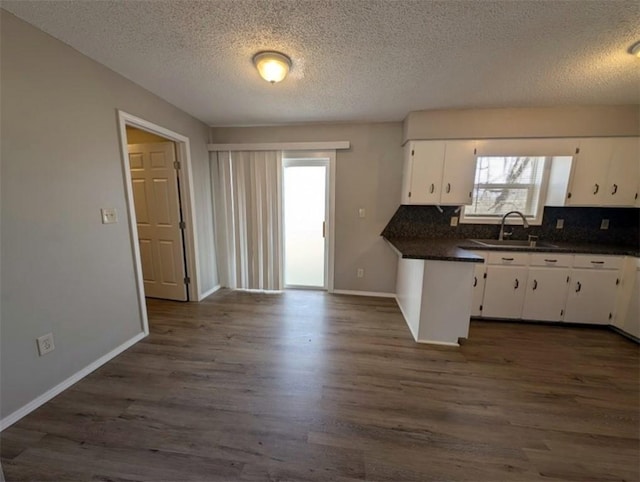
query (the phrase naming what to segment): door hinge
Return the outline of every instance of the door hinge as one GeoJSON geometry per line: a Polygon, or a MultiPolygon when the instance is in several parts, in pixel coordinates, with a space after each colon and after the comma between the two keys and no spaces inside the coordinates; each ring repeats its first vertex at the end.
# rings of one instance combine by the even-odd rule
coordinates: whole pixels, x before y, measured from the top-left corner
{"type": "Polygon", "coordinates": [[[477,148],[474,148],[474,155],[477,154],[477,148]]]}
{"type": "Polygon", "coordinates": [[[567,276],[566,281],[566,283],[569,283],[570,282],[570,278],[571,277],[567,276]]]}
{"type": "Polygon", "coordinates": [[[186,230],[186,223],[183,221],[182,220],[179,224],[179,228],[184,230],[185,228],[186,230]]]}
{"type": "Polygon", "coordinates": [[[480,305],[479,310],[482,311],[483,309],[483,305],[480,305]]]}
{"type": "Polygon", "coordinates": [[[184,278],[184,284],[188,284],[186,285],[190,284],[190,276],[189,278],[188,276],[184,278]]]}
{"type": "Polygon", "coordinates": [[[411,192],[409,192],[408,195],[409,199],[411,196],[411,192]]]}
{"type": "Polygon", "coordinates": [[[618,277],[616,280],[616,286],[620,284],[620,280],[618,277]]]}
{"type": "Polygon", "coordinates": [[[412,150],[411,153],[412,157],[414,154],[414,150],[412,150]]]}
{"type": "Polygon", "coordinates": [[[638,197],[638,193],[635,193],[635,195],[634,199],[636,199],[637,201],[638,197]]]}
{"type": "Polygon", "coordinates": [[[179,161],[174,161],[173,166],[174,164],[174,169],[179,170],[180,170],[181,166],[179,161]]]}
{"type": "Polygon", "coordinates": [[[575,153],[578,154],[580,153],[580,148],[576,148],[575,153]]]}
{"type": "Polygon", "coordinates": [[[609,319],[610,321],[613,317],[613,314],[611,313],[609,313],[609,319]]]}
{"type": "Polygon", "coordinates": [[[567,198],[571,198],[572,196],[571,192],[570,191],[567,195],[567,198]]]}
{"type": "Polygon", "coordinates": [[[562,317],[564,314],[564,310],[561,310],[560,316],[562,317]]]}

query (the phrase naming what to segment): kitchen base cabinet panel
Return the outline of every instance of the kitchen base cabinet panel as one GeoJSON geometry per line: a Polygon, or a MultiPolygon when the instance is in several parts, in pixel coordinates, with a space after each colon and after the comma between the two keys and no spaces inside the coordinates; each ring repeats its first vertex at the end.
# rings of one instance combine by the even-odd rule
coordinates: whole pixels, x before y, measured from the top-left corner
{"type": "Polygon", "coordinates": [[[529,268],[527,287],[522,315],[523,319],[528,320],[551,321],[561,321],[563,316],[567,293],[570,269],[546,268],[529,268]]]}
{"type": "Polygon", "coordinates": [[[511,318],[516,319],[521,318],[525,295],[528,269],[526,266],[519,267],[505,266],[488,266],[484,295],[482,314],[484,318],[511,318]]]}
{"type": "Polygon", "coordinates": [[[565,311],[564,321],[578,323],[603,324],[609,324],[614,311],[618,278],[618,270],[572,269],[570,276],[570,283],[565,311]]]}

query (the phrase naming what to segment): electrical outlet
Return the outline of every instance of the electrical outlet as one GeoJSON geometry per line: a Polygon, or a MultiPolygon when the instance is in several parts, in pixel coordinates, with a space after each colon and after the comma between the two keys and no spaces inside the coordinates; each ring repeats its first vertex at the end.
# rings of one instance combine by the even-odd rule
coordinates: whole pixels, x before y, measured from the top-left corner
{"type": "Polygon", "coordinates": [[[117,212],[115,208],[102,208],[101,211],[102,223],[104,224],[108,224],[117,223],[118,219],[117,216],[117,212]]]}
{"type": "Polygon", "coordinates": [[[359,218],[365,218],[365,209],[363,208],[359,208],[358,212],[359,218]]]}
{"type": "Polygon", "coordinates": [[[362,268],[358,268],[357,271],[357,278],[363,278],[364,276],[364,269],[362,268]]]}
{"type": "Polygon", "coordinates": [[[54,350],[55,348],[54,341],[52,333],[47,334],[37,338],[37,343],[39,355],[42,356],[54,350]]]}
{"type": "Polygon", "coordinates": [[[601,230],[607,230],[609,227],[609,219],[602,219],[600,227],[601,230]]]}
{"type": "Polygon", "coordinates": [[[556,225],[556,229],[563,229],[564,225],[564,219],[557,219],[556,225]]]}
{"type": "Polygon", "coordinates": [[[450,220],[450,226],[452,226],[454,227],[458,225],[458,220],[459,218],[455,216],[452,216],[450,220]]]}

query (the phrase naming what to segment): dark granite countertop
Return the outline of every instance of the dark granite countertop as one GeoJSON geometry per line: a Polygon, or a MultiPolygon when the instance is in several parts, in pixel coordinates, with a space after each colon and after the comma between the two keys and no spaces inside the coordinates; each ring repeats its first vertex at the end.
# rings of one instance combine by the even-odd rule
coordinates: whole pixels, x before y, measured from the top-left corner
{"type": "Polygon", "coordinates": [[[552,242],[556,247],[535,247],[537,248],[506,246],[494,247],[482,246],[467,239],[445,238],[385,238],[403,258],[466,262],[482,262],[483,258],[470,251],[513,251],[536,252],[552,252],[572,254],[589,254],[612,255],[640,257],[640,248],[627,247],[623,246],[562,242],[552,242]]]}
{"type": "Polygon", "coordinates": [[[459,247],[460,242],[465,240],[444,238],[425,239],[427,238],[385,238],[403,258],[466,262],[484,262],[483,258],[469,251],[459,247]]]}

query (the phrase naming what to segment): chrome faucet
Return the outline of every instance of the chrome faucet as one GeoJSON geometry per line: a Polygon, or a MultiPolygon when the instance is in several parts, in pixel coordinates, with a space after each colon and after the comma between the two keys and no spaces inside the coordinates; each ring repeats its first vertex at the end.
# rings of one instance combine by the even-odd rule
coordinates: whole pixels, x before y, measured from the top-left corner
{"type": "Polygon", "coordinates": [[[529,225],[524,215],[519,211],[510,211],[505,214],[502,219],[501,226],[498,240],[503,242],[505,235],[508,236],[512,235],[512,231],[511,233],[505,233],[504,230],[505,222],[507,217],[512,214],[516,214],[520,216],[522,218],[523,222],[523,227],[528,229],[529,225]]]}

